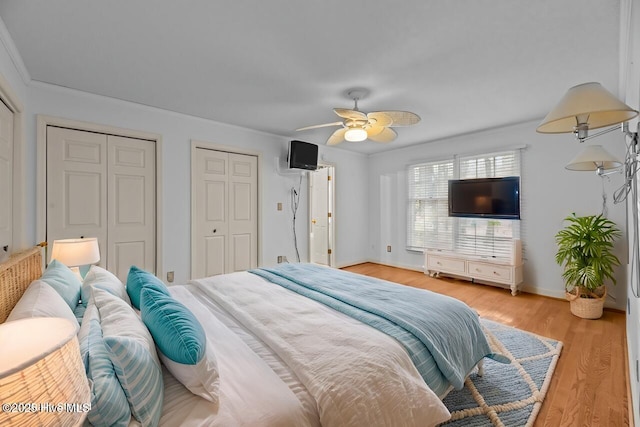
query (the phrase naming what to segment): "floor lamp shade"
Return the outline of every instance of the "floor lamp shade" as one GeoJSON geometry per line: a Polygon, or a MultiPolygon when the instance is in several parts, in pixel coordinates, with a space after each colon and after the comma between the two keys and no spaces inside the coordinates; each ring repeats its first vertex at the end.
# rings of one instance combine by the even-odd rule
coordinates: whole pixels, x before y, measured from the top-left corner
{"type": "Polygon", "coordinates": [[[76,334],[76,327],[69,320],[60,318],[31,318],[3,323],[0,327],[0,346],[3,354],[0,360],[0,395],[2,399],[3,409],[0,413],[0,425],[41,426],[57,425],[66,426],[78,425],[83,421],[90,406],[90,392],[76,334]]]}

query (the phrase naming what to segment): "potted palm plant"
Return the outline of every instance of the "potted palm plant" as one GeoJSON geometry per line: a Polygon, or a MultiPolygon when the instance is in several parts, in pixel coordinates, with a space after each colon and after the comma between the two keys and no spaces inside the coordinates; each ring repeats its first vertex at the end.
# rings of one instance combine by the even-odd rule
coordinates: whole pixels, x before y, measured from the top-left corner
{"type": "Polygon", "coordinates": [[[564,219],[569,224],[557,233],[555,237],[558,248],[556,255],[556,262],[564,267],[563,278],[565,283],[566,297],[570,301],[571,311],[576,316],[588,319],[596,319],[601,317],[606,293],[605,279],[610,279],[615,285],[614,267],[620,265],[620,261],[613,253],[613,242],[622,235],[615,223],[601,215],[595,215],[579,217],[574,214],[564,219]]]}

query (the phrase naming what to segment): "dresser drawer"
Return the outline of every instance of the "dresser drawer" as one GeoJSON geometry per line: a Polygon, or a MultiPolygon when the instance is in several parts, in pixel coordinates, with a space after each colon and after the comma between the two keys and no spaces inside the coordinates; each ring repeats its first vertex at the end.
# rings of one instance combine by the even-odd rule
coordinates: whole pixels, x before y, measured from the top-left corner
{"type": "Polygon", "coordinates": [[[463,260],[448,258],[436,255],[430,255],[430,253],[427,257],[427,269],[430,270],[441,272],[459,273],[464,274],[465,272],[465,261],[463,260]]]}
{"type": "Polygon", "coordinates": [[[512,279],[512,269],[511,267],[482,263],[480,262],[468,261],[468,275],[474,278],[485,279],[495,282],[502,283],[511,283],[512,279]]]}

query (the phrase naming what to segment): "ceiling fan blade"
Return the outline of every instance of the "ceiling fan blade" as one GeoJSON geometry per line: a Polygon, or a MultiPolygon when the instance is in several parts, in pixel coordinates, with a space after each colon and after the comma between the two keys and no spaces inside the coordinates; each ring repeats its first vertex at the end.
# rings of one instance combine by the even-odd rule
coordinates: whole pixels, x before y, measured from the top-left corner
{"type": "Polygon", "coordinates": [[[367,114],[370,123],[384,127],[389,126],[393,124],[393,119],[388,115],[384,112],[372,112],[367,114]]]}
{"type": "Polygon", "coordinates": [[[392,123],[386,126],[409,126],[417,123],[422,119],[416,114],[411,112],[405,111],[383,111],[379,112],[369,113],[372,114],[383,114],[389,117],[392,121],[392,123]]]}
{"type": "Polygon", "coordinates": [[[376,123],[377,124],[370,125],[366,127],[365,128],[365,129],[367,133],[367,138],[370,139],[383,132],[386,128],[385,126],[381,126],[376,123]]]}
{"type": "Polygon", "coordinates": [[[346,119],[357,120],[362,120],[366,121],[367,119],[367,115],[359,111],[355,110],[336,108],[334,108],[334,111],[337,115],[346,119]]]}
{"type": "Polygon", "coordinates": [[[339,121],[338,122],[328,123],[324,124],[316,125],[309,126],[297,129],[295,130],[297,131],[301,131],[313,129],[318,128],[331,126],[342,125],[343,123],[339,121]]]}
{"type": "Polygon", "coordinates": [[[397,133],[392,129],[384,127],[382,131],[376,135],[372,135],[368,136],[368,139],[372,140],[372,141],[384,143],[390,142],[396,139],[397,135],[397,133]]]}
{"type": "Polygon", "coordinates": [[[344,136],[346,132],[348,129],[346,128],[342,128],[337,130],[329,137],[327,141],[327,145],[336,145],[344,141],[344,136]]]}

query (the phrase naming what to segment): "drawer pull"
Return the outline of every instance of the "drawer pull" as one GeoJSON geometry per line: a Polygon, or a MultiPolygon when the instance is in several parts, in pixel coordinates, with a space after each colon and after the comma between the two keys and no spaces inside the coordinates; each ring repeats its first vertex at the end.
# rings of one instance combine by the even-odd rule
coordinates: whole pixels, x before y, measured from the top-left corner
{"type": "Polygon", "coordinates": [[[440,261],[437,261],[436,264],[438,265],[442,265],[440,261]]]}

